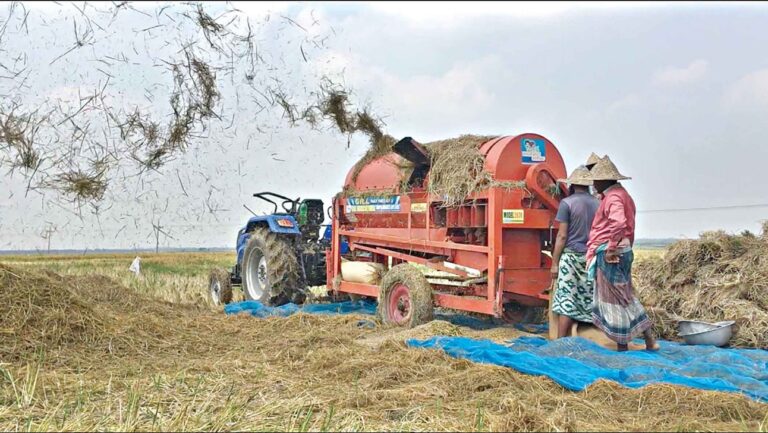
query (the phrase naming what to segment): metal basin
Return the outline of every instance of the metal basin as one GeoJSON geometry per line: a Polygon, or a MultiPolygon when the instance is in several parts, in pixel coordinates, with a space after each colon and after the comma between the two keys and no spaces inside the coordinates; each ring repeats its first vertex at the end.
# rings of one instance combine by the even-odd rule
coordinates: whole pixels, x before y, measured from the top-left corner
{"type": "Polygon", "coordinates": [[[678,335],[692,334],[711,330],[715,329],[719,326],[706,322],[682,320],[678,322],[678,335]]]}
{"type": "Polygon", "coordinates": [[[722,346],[726,345],[732,336],[734,321],[729,321],[719,322],[712,324],[704,322],[686,321],[680,321],[678,325],[679,335],[684,339],[687,344],[696,345],[707,345],[722,346]]]}

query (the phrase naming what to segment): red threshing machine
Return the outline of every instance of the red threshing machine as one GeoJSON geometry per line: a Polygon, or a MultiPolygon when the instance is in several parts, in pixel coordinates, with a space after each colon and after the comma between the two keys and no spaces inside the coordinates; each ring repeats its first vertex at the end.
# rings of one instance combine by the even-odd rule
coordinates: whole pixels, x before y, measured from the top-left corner
{"type": "Polygon", "coordinates": [[[430,318],[434,306],[486,314],[514,321],[524,321],[536,307],[546,307],[549,296],[551,259],[549,253],[556,234],[555,218],[560,196],[568,193],[556,184],[556,179],[566,177],[566,167],[556,147],[542,135],[527,133],[490,139],[478,148],[485,161],[485,168],[497,182],[492,185],[507,182],[525,183],[523,188],[491,187],[468,196],[458,205],[446,206],[441,197],[428,194],[429,159],[424,148],[408,136],[394,145],[394,152],[374,160],[361,168],[355,178],[352,169],[346,178],[345,189],[356,193],[337,195],[332,206],[332,243],[326,254],[327,283],[334,292],[378,298],[379,313],[385,322],[414,326],[430,318]],[[388,270],[379,286],[341,280],[342,260],[369,261],[383,264],[388,270]],[[440,273],[432,278],[428,273],[396,272],[417,263],[440,273]],[[406,187],[402,184],[400,169],[406,159],[415,168],[406,187]],[[342,257],[342,242],[349,244],[349,252],[342,257]]]}

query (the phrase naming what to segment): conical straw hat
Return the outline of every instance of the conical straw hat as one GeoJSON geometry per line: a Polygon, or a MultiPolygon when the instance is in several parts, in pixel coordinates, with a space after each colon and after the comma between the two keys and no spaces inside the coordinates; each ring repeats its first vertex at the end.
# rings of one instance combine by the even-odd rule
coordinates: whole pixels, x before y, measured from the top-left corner
{"type": "Polygon", "coordinates": [[[570,185],[574,185],[589,186],[593,184],[593,182],[590,177],[590,172],[585,166],[581,165],[575,169],[567,179],[558,179],[558,182],[562,183],[566,183],[570,185]]]}
{"type": "Polygon", "coordinates": [[[606,154],[590,171],[590,177],[593,181],[604,180],[627,180],[632,178],[622,175],[617,168],[606,154]]]}
{"type": "Polygon", "coordinates": [[[587,161],[585,165],[586,166],[588,166],[593,165],[593,166],[599,162],[600,158],[596,153],[592,152],[587,161]]]}

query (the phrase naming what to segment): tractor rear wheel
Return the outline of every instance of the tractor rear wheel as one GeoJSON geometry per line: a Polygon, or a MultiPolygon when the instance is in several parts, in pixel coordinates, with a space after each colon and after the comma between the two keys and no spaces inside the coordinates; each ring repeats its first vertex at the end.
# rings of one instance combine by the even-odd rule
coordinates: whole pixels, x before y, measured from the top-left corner
{"type": "Polygon", "coordinates": [[[412,265],[406,264],[396,265],[386,273],[381,282],[378,303],[377,312],[383,323],[396,325],[410,328],[432,321],[434,308],[432,296],[432,289],[422,272],[412,265]]]}
{"type": "Polygon", "coordinates": [[[222,268],[214,268],[209,275],[209,289],[212,301],[216,305],[225,305],[232,302],[233,296],[231,281],[229,272],[222,268]]]}
{"type": "Polygon", "coordinates": [[[252,232],[245,249],[242,264],[242,279],[243,291],[246,299],[258,301],[266,305],[277,306],[290,302],[301,303],[305,300],[305,290],[301,287],[300,268],[296,254],[287,239],[268,230],[259,228],[252,232]]]}

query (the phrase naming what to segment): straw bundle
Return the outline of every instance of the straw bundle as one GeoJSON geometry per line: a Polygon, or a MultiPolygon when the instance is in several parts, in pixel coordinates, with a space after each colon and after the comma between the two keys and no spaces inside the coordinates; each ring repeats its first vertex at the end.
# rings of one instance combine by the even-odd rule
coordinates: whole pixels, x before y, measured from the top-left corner
{"type": "Polygon", "coordinates": [[[712,322],[735,319],[739,325],[737,334],[731,341],[732,345],[763,348],[768,347],[768,288],[768,243],[765,230],[760,238],[748,232],[737,235],[731,235],[721,231],[703,233],[699,239],[679,241],[670,247],[663,258],[650,259],[639,263],[635,274],[639,296],[656,320],[659,333],[665,338],[675,339],[676,335],[676,320],[689,319],[712,322]]]}

